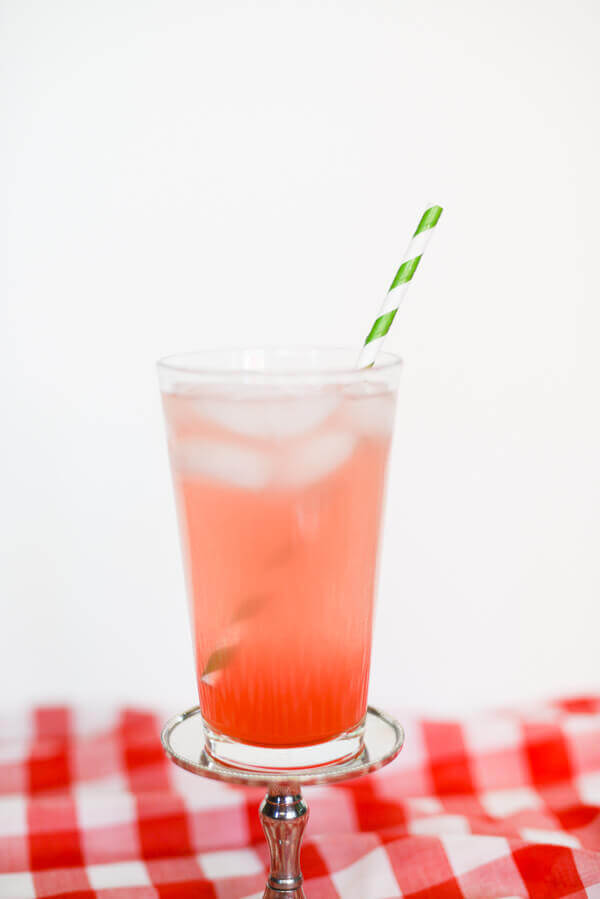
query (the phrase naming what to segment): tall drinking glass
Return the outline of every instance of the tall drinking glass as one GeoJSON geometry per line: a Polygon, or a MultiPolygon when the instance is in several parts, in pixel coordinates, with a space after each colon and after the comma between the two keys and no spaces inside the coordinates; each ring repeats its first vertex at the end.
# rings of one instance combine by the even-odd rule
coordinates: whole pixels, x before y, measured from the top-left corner
{"type": "Polygon", "coordinates": [[[294,768],[345,760],[361,751],[367,700],[379,536],[400,359],[383,352],[370,370],[356,370],[356,350],[247,348],[183,354],[165,358],[158,363],[185,569],[201,709],[208,752],[220,762],[246,768],[294,768]]]}

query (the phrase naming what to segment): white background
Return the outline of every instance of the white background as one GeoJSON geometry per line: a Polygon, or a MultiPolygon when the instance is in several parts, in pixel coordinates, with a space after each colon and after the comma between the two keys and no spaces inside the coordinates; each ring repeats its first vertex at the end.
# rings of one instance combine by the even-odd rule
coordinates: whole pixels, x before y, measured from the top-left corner
{"type": "Polygon", "coordinates": [[[0,680],[4,705],[46,700],[122,700],[185,707],[196,695],[154,359],[169,352],[230,343],[315,342],[360,345],[423,208],[437,202],[446,210],[389,341],[406,359],[393,449],[371,696],[385,704],[448,711],[600,688],[599,540],[600,512],[598,399],[600,374],[599,8],[596,0],[481,2],[477,0],[234,3],[229,0],[53,0],[1,0],[1,178],[0,357],[3,402],[0,471],[1,621],[0,680]]]}

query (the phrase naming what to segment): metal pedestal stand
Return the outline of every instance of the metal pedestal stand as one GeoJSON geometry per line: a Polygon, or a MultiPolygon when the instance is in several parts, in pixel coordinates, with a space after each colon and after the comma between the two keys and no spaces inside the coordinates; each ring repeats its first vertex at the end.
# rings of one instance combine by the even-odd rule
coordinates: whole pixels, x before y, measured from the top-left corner
{"type": "Polygon", "coordinates": [[[267,787],[267,794],[260,807],[260,818],[270,850],[271,869],[263,899],[305,899],[299,858],[301,841],[309,816],[309,810],[301,795],[301,786],[339,782],[371,772],[391,762],[401,750],[404,740],[403,729],[393,718],[369,706],[367,714],[363,750],[359,755],[341,763],[333,763],[301,769],[271,770],[244,769],[222,764],[210,757],[205,750],[204,732],[199,708],[193,708],[169,720],[163,728],[161,739],[166,753],[174,763],[195,774],[235,784],[267,787]]]}

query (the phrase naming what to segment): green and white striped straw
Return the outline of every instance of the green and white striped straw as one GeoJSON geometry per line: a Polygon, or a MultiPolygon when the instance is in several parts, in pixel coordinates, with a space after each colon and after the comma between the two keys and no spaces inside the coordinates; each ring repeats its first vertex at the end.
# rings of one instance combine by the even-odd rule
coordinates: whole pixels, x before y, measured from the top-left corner
{"type": "Polygon", "coordinates": [[[402,262],[392,282],[379,314],[366,338],[358,363],[359,368],[371,367],[374,363],[378,352],[391,326],[399,306],[405,295],[412,280],[435,227],[442,213],[442,206],[432,206],[424,212],[405,254],[402,262]]]}

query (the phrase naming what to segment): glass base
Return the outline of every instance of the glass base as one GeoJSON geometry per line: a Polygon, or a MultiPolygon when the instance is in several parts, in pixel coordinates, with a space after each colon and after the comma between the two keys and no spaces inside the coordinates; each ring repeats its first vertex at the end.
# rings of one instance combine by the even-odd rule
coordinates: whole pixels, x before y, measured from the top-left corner
{"type": "Polygon", "coordinates": [[[219,764],[240,769],[260,772],[265,771],[275,772],[279,770],[308,769],[318,766],[340,764],[348,761],[360,755],[364,747],[365,716],[355,727],[333,739],[322,743],[293,747],[263,747],[239,742],[215,731],[204,721],[205,742],[204,751],[219,764]]]}

